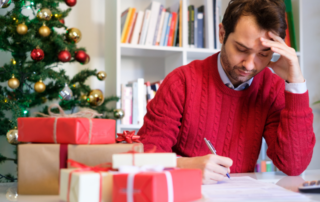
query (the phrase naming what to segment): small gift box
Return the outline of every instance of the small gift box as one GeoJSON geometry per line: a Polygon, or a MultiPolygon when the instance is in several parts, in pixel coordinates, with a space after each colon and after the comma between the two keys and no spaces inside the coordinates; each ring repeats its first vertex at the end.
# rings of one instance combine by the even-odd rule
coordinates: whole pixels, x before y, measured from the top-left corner
{"type": "Polygon", "coordinates": [[[60,199],[70,202],[112,202],[112,194],[113,178],[112,173],[106,171],[110,169],[100,166],[90,167],[86,165],[70,160],[72,167],[77,167],[77,169],[61,169],[60,174],[60,199]]]}
{"type": "Polygon", "coordinates": [[[72,159],[84,164],[91,166],[107,162],[112,162],[112,154],[132,151],[133,148],[137,152],[143,152],[143,145],[141,144],[130,144],[118,144],[96,145],[77,145],[55,144],[20,144],[18,147],[18,194],[35,195],[59,195],[59,170],[63,168],[67,168],[67,158],[72,159]]]}
{"type": "Polygon", "coordinates": [[[195,169],[176,169],[174,170],[158,172],[141,172],[137,173],[121,174],[113,175],[113,202],[123,202],[127,201],[134,202],[156,202],[171,201],[169,202],[178,201],[190,201],[199,199],[202,197],[201,192],[202,177],[201,170],[195,169]]]}
{"type": "Polygon", "coordinates": [[[22,118],[18,118],[18,134],[19,132],[18,141],[21,142],[48,143],[75,144],[110,144],[115,143],[115,129],[116,121],[109,119],[95,119],[92,117],[100,115],[92,110],[80,111],[79,113],[68,115],[65,114],[62,109],[59,105],[53,104],[48,109],[50,117],[46,117],[22,118]],[[60,114],[54,114],[49,110],[54,107],[58,107],[60,111],[60,114]],[[88,116],[89,113],[89,118],[81,117],[84,116],[88,116]]]}
{"type": "Polygon", "coordinates": [[[112,165],[114,169],[118,169],[122,166],[135,166],[154,165],[160,165],[167,168],[171,168],[176,167],[177,163],[177,158],[175,153],[117,153],[119,154],[114,154],[112,157],[112,165]]]}

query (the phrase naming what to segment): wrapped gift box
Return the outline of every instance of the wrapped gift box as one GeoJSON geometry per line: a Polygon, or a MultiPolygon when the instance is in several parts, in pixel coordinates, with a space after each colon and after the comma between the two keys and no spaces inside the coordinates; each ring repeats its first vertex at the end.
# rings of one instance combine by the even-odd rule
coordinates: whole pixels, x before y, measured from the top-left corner
{"type": "Polygon", "coordinates": [[[176,167],[177,162],[177,158],[175,153],[126,153],[128,154],[123,153],[121,154],[114,154],[112,157],[112,162],[113,168],[118,169],[122,166],[132,166],[134,163],[134,166],[155,165],[160,165],[167,168],[171,168],[176,167]]]}
{"type": "Polygon", "coordinates": [[[18,194],[39,195],[59,195],[59,169],[67,167],[66,162],[68,158],[90,166],[94,166],[102,163],[111,162],[113,154],[131,151],[133,148],[138,152],[143,152],[143,145],[139,144],[133,147],[133,144],[119,144],[97,145],[77,145],[43,144],[20,144],[18,147],[18,194]]]}
{"type": "Polygon", "coordinates": [[[113,178],[112,173],[106,172],[101,172],[101,177],[99,173],[90,171],[74,172],[75,169],[61,169],[60,176],[60,199],[65,200],[63,201],[68,201],[68,191],[69,193],[69,202],[112,202],[112,192],[113,178]],[[69,179],[70,181],[69,174],[73,172],[71,175],[70,188],[69,187],[69,179]],[[100,195],[100,187],[101,189],[101,201],[99,201],[100,195]],[[102,182],[101,184],[100,179],[102,182]]]}
{"type": "Polygon", "coordinates": [[[202,175],[201,170],[195,169],[177,169],[175,170],[159,172],[143,172],[135,174],[123,174],[113,175],[113,202],[123,202],[129,200],[135,202],[152,202],[175,201],[179,201],[179,202],[196,200],[202,197],[201,193],[202,175]]]}
{"type": "Polygon", "coordinates": [[[110,144],[115,143],[115,129],[116,121],[109,119],[100,119],[78,118],[36,118],[18,118],[18,133],[19,131],[18,141],[23,142],[46,143],[76,144],[110,144]]]}

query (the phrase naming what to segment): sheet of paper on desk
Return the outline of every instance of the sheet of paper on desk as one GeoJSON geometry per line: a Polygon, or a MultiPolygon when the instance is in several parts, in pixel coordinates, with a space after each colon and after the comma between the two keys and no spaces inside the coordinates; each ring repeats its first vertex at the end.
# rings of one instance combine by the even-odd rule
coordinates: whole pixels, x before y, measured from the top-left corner
{"type": "Polygon", "coordinates": [[[204,197],[208,200],[217,201],[238,201],[236,202],[243,201],[311,201],[307,196],[287,190],[281,187],[271,183],[264,183],[247,176],[245,177],[232,177],[231,179],[225,178],[225,180],[217,184],[209,185],[202,185],[202,193],[204,197]]]}

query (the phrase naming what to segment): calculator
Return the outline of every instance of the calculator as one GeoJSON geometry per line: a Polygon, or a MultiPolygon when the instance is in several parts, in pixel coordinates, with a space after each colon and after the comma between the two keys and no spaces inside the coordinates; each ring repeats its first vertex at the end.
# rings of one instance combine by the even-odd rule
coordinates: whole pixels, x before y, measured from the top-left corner
{"type": "Polygon", "coordinates": [[[308,181],[304,182],[301,186],[298,187],[300,192],[307,193],[320,193],[320,180],[316,181],[317,180],[313,181],[308,181]]]}

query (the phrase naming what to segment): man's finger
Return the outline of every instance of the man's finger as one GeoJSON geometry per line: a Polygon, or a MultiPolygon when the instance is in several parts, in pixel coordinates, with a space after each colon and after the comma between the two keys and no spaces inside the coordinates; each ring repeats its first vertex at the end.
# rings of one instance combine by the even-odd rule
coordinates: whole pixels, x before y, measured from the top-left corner
{"type": "Polygon", "coordinates": [[[206,167],[206,169],[207,169],[215,173],[217,173],[221,175],[226,176],[228,170],[229,169],[215,163],[209,162],[206,167]]]}
{"type": "Polygon", "coordinates": [[[285,41],[279,36],[274,33],[270,31],[269,30],[268,34],[273,40],[274,38],[274,40],[286,45],[285,41]]]}
{"type": "Polygon", "coordinates": [[[233,162],[230,158],[217,155],[213,155],[212,157],[211,155],[210,161],[212,161],[219,165],[221,165],[225,167],[227,167],[227,168],[232,166],[233,162]]]}
{"type": "Polygon", "coordinates": [[[222,181],[224,179],[224,175],[219,174],[212,171],[208,169],[205,169],[203,175],[203,179],[209,180],[222,181]]]}

